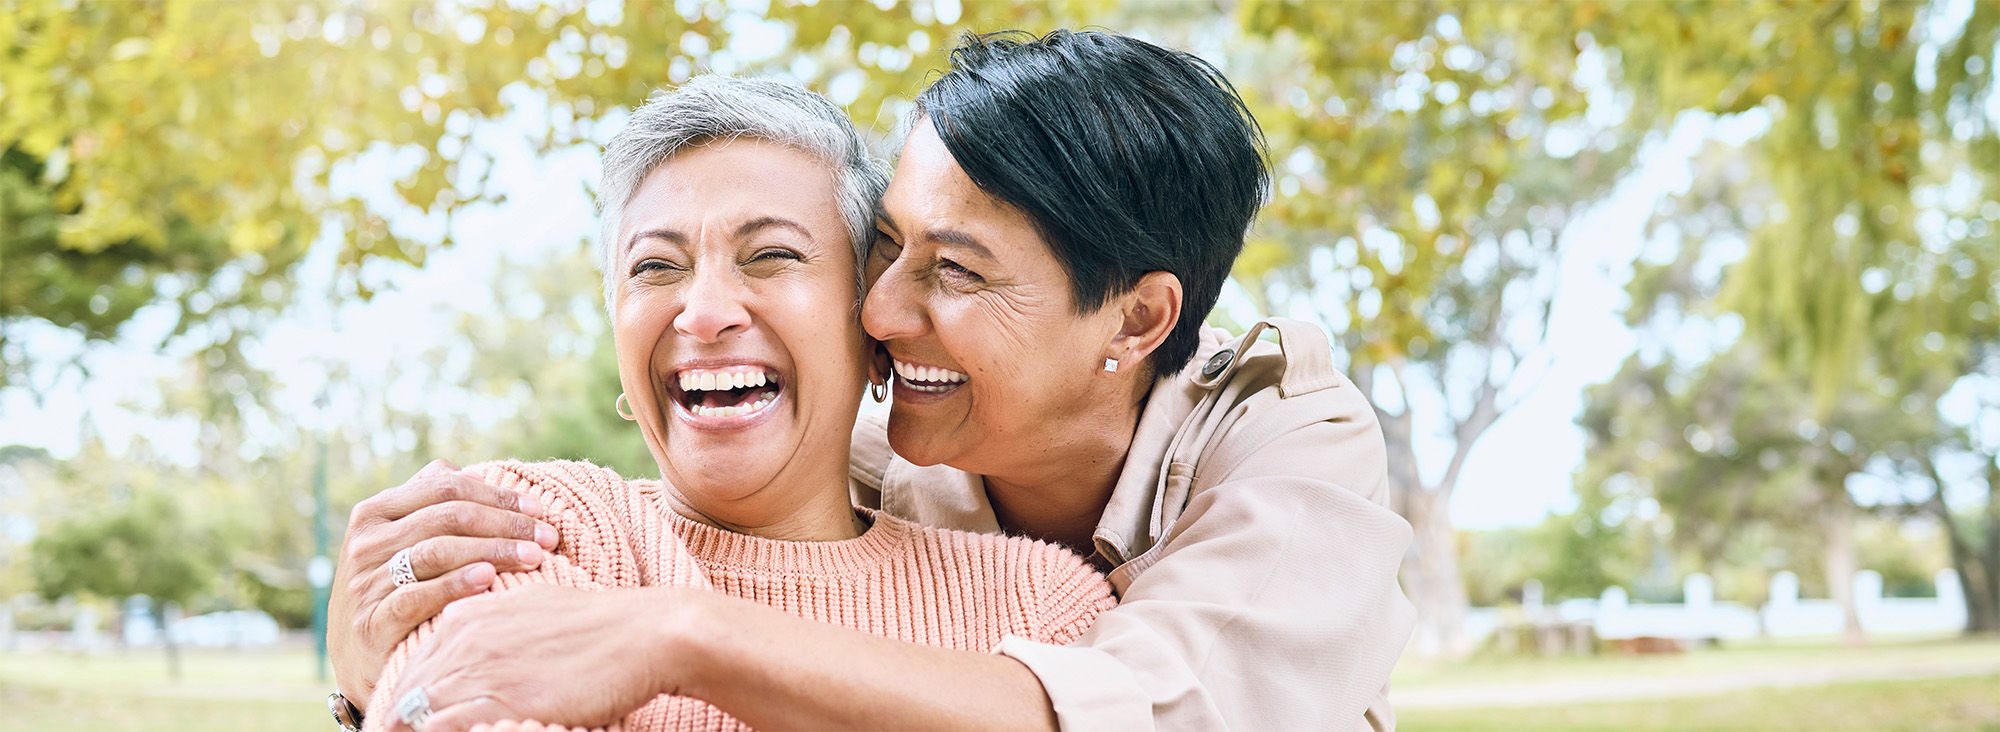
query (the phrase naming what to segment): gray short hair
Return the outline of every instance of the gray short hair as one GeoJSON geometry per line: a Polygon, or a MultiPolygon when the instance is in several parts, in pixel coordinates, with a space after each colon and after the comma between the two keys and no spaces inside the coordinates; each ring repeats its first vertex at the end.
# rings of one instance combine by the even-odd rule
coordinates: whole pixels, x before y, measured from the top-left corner
{"type": "Polygon", "coordinates": [[[597,244],[607,313],[615,314],[614,290],[618,275],[616,238],[624,207],[653,168],[684,148],[744,137],[776,143],[821,159],[833,170],[836,194],[855,254],[858,293],[881,197],[890,177],[887,165],[870,153],[845,113],[824,96],[799,86],[769,79],[748,79],[712,74],[697,76],[676,89],[658,91],[636,110],[604,149],[599,197],[600,231],[597,244]]]}

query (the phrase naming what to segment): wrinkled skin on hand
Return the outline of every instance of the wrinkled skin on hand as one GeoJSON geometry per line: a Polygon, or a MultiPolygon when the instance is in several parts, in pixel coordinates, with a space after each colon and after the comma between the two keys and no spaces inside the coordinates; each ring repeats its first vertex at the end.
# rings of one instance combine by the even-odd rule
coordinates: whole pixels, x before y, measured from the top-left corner
{"type": "MultiPolygon", "coordinates": [[[[599,727],[613,723],[664,693],[675,693],[678,685],[658,670],[672,667],[670,643],[662,641],[674,627],[687,623],[688,610],[710,592],[680,588],[586,590],[545,585],[534,585],[453,602],[438,618],[435,630],[415,652],[393,692],[400,695],[419,687],[425,690],[434,712],[424,732],[451,732],[501,720],[527,720],[578,727],[599,727]]],[[[391,720],[392,729],[408,729],[400,720],[391,720]]]]}
{"type": "Polygon", "coordinates": [[[536,519],[544,510],[536,499],[490,486],[442,459],[431,463],[402,485],[390,488],[357,504],[351,514],[329,599],[328,650],[341,692],[358,708],[365,708],[391,650],[418,625],[439,613],[451,601],[485,592],[500,572],[537,568],[558,537],[553,527],[536,519]],[[393,583],[387,565],[394,554],[408,547],[417,582],[399,587],[393,583]]]}

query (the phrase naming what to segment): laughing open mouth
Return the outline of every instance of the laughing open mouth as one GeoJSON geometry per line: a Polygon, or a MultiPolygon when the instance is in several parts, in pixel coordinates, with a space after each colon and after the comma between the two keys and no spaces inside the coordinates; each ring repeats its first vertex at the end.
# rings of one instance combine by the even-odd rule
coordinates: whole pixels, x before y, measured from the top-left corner
{"type": "Polygon", "coordinates": [[[777,373],[758,366],[732,366],[721,368],[694,368],[678,372],[674,398],[690,413],[699,417],[731,417],[755,413],[772,403],[782,391],[777,373]]]}

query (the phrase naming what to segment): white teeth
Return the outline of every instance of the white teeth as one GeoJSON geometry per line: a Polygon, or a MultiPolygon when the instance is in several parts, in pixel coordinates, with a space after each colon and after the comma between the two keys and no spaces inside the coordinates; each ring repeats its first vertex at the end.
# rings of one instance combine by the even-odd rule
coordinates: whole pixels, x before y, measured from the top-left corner
{"type": "Polygon", "coordinates": [[[685,392],[726,390],[762,387],[774,383],[776,376],[760,370],[748,371],[704,371],[691,369],[680,373],[676,377],[680,389],[685,392]]]}
{"type": "Polygon", "coordinates": [[[946,391],[953,387],[943,385],[960,383],[969,380],[969,375],[940,367],[922,366],[895,360],[891,361],[895,372],[904,380],[906,385],[921,391],[946,391]],[[924,382],[941,386],[925,387],[909,382],[924,382]]]}
{"type": "Polygon", "coordinates": [[[690,411],[696,416],[705,417],[732,417],[751,414],[760,411],[773,401],[773,395],[765,395],[757,401],[749,404],[733,406],[717,407],[712,407],[697,405],[690,407],[690,411]]]}

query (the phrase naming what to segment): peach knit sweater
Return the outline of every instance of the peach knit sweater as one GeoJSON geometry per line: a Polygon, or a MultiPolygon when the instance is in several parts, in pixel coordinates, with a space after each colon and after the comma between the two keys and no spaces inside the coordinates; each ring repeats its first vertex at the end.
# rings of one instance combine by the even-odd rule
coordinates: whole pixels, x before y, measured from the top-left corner
{"type": "MultiPolygon", "coordinates": [[[[703,587],[775,607],[800,616],[895,639],[958,650],[988,652],[1009,635],[1062,645],[1080,637],[1099,613],[1116,605],[1108,582],[1075,554],[1050,544],[1020,538],[929,528],[881,513],[871,513],[872,527],[856,539],[822,542],[780,541],[730,532],[688,520],[668,507],[658,481],[627,481],[608,469],[580,462],[523,463],[506,460],[468,468],[488,483],[538,497],[546,508],[544,519],[557,527],[562,540],[539,569],[499,575],[491,592],[501,592],[529,584],[552,584],[593,589],[672,585],[703,587]]],[[[746,729],[738,720],[697,699],[662,695],[609,729],[630,731],[746,729]]],[[[434,620],[418,628],[391,655],[365,717],[370,729],[383,729],[392,716],[401,672],[412,650],[431,636],[434,620]]],[[[533,722],[509,722],[481,728],[501,732],[565,729],[533,722]]]]}

